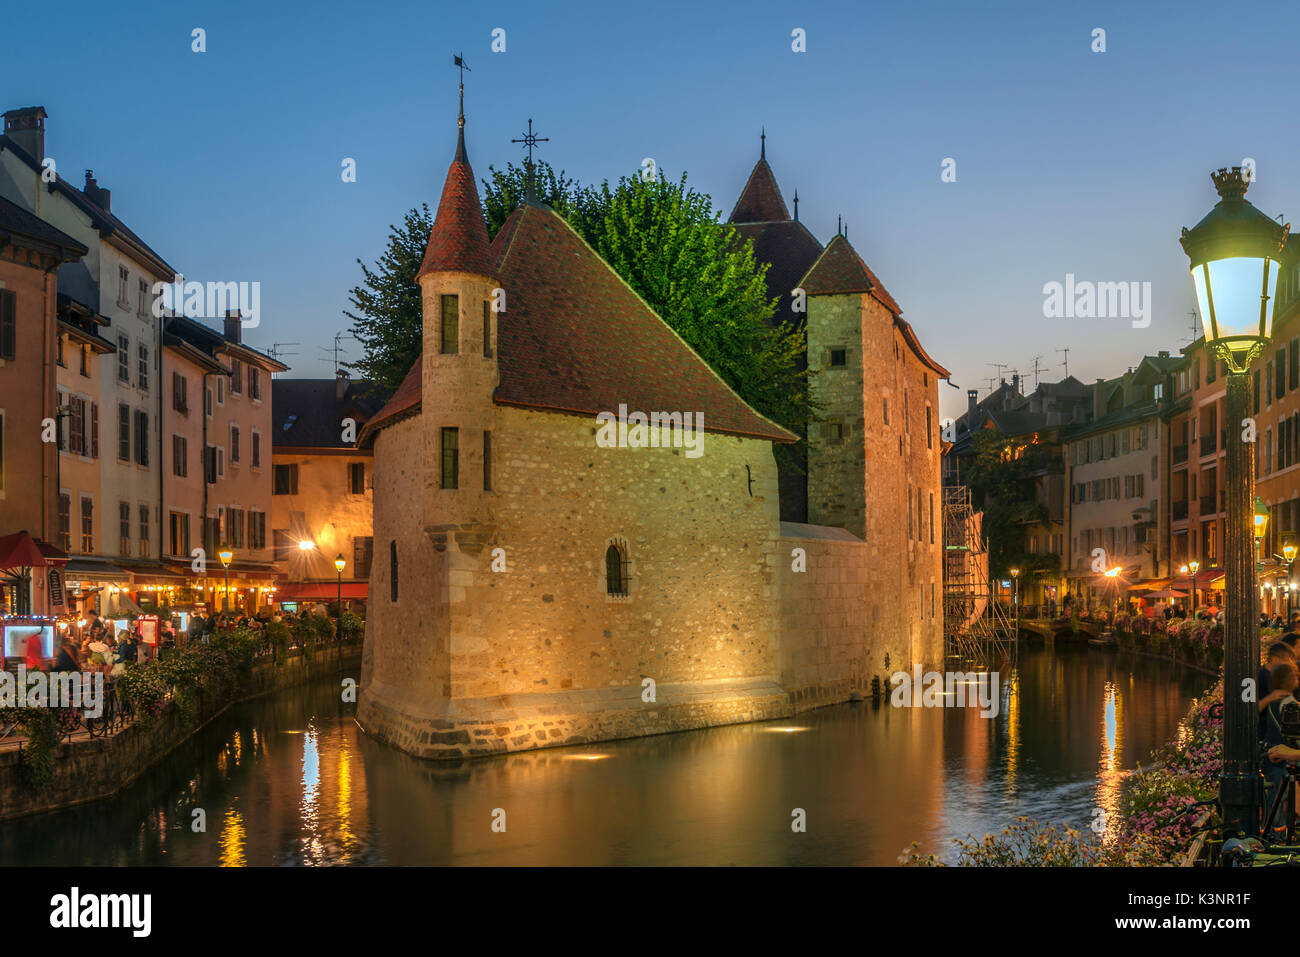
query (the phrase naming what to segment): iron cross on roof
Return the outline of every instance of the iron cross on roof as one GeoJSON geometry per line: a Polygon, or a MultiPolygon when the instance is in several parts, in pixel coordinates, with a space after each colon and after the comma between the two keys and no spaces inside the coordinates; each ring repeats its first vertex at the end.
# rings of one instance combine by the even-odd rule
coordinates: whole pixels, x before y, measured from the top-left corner
{"type": "Polygon", "coordinates": [[[528,151],[528,162],[530,169],[532,165],[532,152],[534,147],[541,142],[549,142],[549,137],[539,137],[532,131],[532,119],[528,119],[528,132],[521,138],[516,138],[511,140],[512,143],[522,143],[528,151]]]}
{"type": "Polygon", "coordinates": [[[511,139],[511,143],[521,143],[528,151],[525,188],[526,192],[526,198],[536,200],[533,178],[533,160],[532,153],[535,146],[542,142],[549,142],[549,137],[538,137],[534,132],[532,126],[533,121],[529,117],[528,124],[528,131],[520,138],[511,139]]]}

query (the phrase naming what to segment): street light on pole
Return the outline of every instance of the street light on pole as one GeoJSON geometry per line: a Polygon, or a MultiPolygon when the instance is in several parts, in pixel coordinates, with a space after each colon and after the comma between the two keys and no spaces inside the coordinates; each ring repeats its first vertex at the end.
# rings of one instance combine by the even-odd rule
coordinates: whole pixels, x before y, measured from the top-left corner
{"type": "Polygon", "coordinates": [[[1282,553],[1287,565],[1286,605],[1287,613],[1287,628],[1290,628],[1292,608],[1292,596],[1295,589],[1295,585],[1292,579],[1293,567],[1297,555],[1300,551],[1293,542],[1289,542],[1282,548],[1282,553]]]}
{"type": "MultiPolygon", "coordinates": [[[[228,549],[222,549],[219,553],[220,560],[225,570],[224,611],[228,616],[230,609],[229,567],[233,557],[233,552],[228,549]]],[[[227,629],[229,624],[227,619],[227,629]]]]}
{"type": "Polygon", "coordinates": [[[1225,422],[1227,426],[1226,481],[1224,644],[1224,763],[1219,785],[1224,817],[1223,838],[1258,834],[1262,776],[1256,760],[1258,715],[1255,704],[1237,693],[1258,665],[1258,646],[1253,636],[1257,607],[1250,517],[1254,495],[1254,445],[1242,435],[1250,413],[1252,365],[1271,339],[1277,276],[1289,226],[1281,226],[1244,199],[1251,178],[1239,167],[1220,169],[1211,176],[1221,200],[1194,228],[1182,230],[1180,241],[1187,256],[1211,361],[1221,360],[1226,368],[1225,422]]]}
{"type": "Polygon", "coordinates": [[[1013,580],[1013,601],[1014,605],[1017,639],[1019,634],[1020,614],[1018,580],[1021,571],[1017,568],[1013,568],[1009,570],[1013,580]]]}
{"type": "Polygon", "coordinates": [[[340,552],[334,561],[338,576],[336,631],[336,639],[341,641],[341,618],[342,614],[341,597],[341,575],[347,563],[340,552]]]}

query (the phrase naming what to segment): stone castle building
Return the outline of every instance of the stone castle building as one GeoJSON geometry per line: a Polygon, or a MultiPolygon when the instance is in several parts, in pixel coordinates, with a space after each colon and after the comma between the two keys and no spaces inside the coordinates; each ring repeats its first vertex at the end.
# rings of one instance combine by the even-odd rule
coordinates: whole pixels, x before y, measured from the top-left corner
{"type": "Polygon", "coordinates": [[[374,454],[374,551],[358,720],[366,731],[420,757],[456,758],[781,717],[848,698],[895,670],[942,659],[937,380],[948,373],[927,356],[896,304],[842,235],[823,249],[802,226],[792,230],[765,156],[752,176],[734,219],[777,238],[759,253],[780,264],[775,296],[793,277],[807,293],[808,358],[827,417],[809,438],[806,522],[782,521],[774,448],[798,438],[750,409],[553,210],[528,200],[519,205],[490,244],[465,145],[464,116],[420,273],[424,321],[423,353],[386,406],[367,423],[357,441],[374,454]],[[610,448],[604,417],[626,413],[627,441],[610,448]],[[781,260],[792,233],[804,265],[781,260]]]}

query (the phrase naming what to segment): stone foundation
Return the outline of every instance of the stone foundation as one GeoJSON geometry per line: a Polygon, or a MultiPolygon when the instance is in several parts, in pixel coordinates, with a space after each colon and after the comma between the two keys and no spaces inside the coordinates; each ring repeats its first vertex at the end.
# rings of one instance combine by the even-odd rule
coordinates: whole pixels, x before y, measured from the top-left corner
{"type": "Polygon", "coordinates": [[[395,696],[389,688],[373,685],[362,690],[356,719],[365,732],[419,758],[462,759],[548,747],[559,747],[787,717],[799,711],[835,702],[825,695],[805,695],[800,701],[773,682],[763,679],[717,680],[657,686],[655,703],[642,702],[640,687],[441,700],[425,706],[395,696]]]}

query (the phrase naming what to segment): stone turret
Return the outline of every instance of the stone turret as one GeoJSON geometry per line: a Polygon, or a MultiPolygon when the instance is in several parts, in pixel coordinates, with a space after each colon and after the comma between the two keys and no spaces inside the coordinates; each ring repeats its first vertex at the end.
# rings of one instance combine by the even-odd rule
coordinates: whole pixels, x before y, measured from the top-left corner
{"type": "Polygon", "coordinates": [[[494,408],[493,394],[498,382],[495,292],[500,284],[492,275],[487,231],[464,141],[464,117],[462,109],[457,149],[446,180],[418,279],[422,291],[423,323],[422,406],[427,425],[425,436],[428,467],[422,509],[425,530],[439,552],[451,547],[475,556],[494,533],[491,497],[491,438],[494,408]]]}

